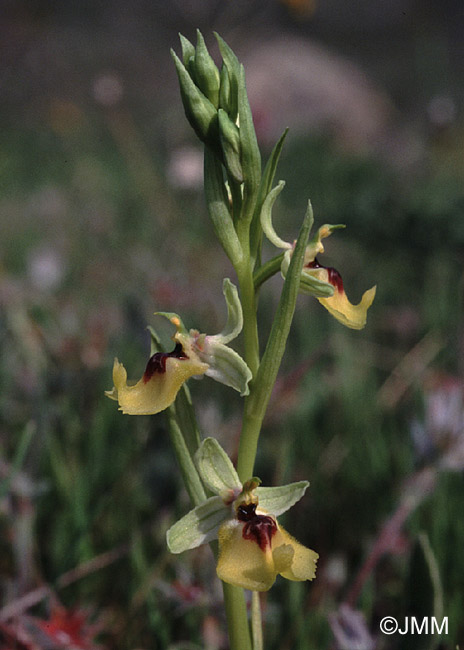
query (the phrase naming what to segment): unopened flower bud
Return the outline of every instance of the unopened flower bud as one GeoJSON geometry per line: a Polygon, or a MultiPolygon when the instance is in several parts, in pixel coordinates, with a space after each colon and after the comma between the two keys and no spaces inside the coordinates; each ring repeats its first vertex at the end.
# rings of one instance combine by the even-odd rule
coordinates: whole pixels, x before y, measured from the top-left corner
{"type": "Polygon", "coordinates": [[[228,171],[238,183],[243,182],[243,176],[240,158],[240,139],[239,130],[235,123],[231,121],[227,114],[223,109],[219,109],[218,113],[219,123],[219,130],[221,143],[224,159],[224,163],[228,171]]]}
{"type": "Polygon", "coordinates": [[[215,106],[211,102],[195,84],[186,68],[177,56],[173,50],[170,50],[176,67],[179,80],[181,96],[185,112],[187,118],[200,140],[212,147],[214,150],[218,150],[217,113],[215,106]]]}
{"type": "Polygon", "coordinates": [[[207,48],[204,39],[200,31],[197,29],[197,46],[195,52],[193,64],[195,82],[202,92],[211,102],[217,109],[219,100],[220,74],[207,48]]]}

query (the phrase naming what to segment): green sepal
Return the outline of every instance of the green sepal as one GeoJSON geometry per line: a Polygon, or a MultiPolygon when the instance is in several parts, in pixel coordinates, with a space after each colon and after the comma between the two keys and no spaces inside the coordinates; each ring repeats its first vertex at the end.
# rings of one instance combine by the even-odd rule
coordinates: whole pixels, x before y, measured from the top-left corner
{"type": "Polygon", "coordinates": [[[189,59],[195,56],[195,48],[193,44],[185,37],[179,32],[180,43],[181,42],[182,53],[182,57],[184,65],[187,69],[189,66],[189,59]]]}
{"type": "Polygon", "coordinates": [[[210,337],[207,346],[207,350],[199,354],[200,359],[210,365],[205,374],[217,381],[238,391],[241,396],[247,396],[249,393],[248,383],[252,380],[252,373],[248,366],[241,356],[231,348],[219,342],[214,341],[214,337],[210,337]]]}
{"type": "Polygon", "coordinates": [[[215,32],[214,34],[217,40],[222,57],[228,73],[230,90],[229,94],[227,111],[231,120],[235,122],[238,114],[238,94],[240,71],[240,64],[234,52],[224,40],[215,32]]]}
{"type": "Polygon", "coordinates": [[[193,65],[195,73],[195,82],[202,92],[211,102],[216,109],[219,103],[219,97],[220,77],[219,72],[212,58],[209,53],[201,33],[197,28],[197,44],[195,52],[193,65]]]}
{"type": "Polygon", "coordinates": [[[261,226],[264,233],[272,244],[279,248],[288,249],[292,248],[291,244],[281,239],[277,234],[272,223],[272,210],[274,203],[278,196],[285,186],[285,182],[281,180],[267,195],[263,203],[260,216],[261,226]]]}
{"type": "Polygon", "coordinates": [[[216,340],[221,343],[227,344],[238,336],[242,330],[243,326],[243,312],[242,307],[238,293],[237,287],[231,282],[229,278],[225,278],[223,282],[223,293],[227,307],[227,321],[223,330],[217,335],[209,337],[210,340],[214,338],[216,340]]]}
{"type": "Polygon", "coordinates": [[[167,545],[171,553],[180,553],[197,547],[203,544],[211,541],[217,537],[219,527],[230,515],[230,508],[226,507],[220,496],[214,496],[209,498],[203,503],[196,507],[175,523],[167,532],[166,537],[167,545]]]}
{"type": "Polygon", "coordinates": [[[224,163],[227,170],[236,182],[243,183],[243,176],[240,158],[240,139],[239,130],[235,123],[231,121],[226,112],[221,107],[218,112],[220,138],[224,159],[224,163]]]}
{"type": "Polygon", "coordinates": [[[237,495],[241,492],[242,486],[237,473],[230,459],[217,440],[210,437],[204,440],[195,455],[195,461],[201,478],[206,487],[216,494],[224,496],[230,493],[237,495]]]}
{"type": "Polygon", "coordinates": [[[171,49],[171,54],[175,64],[179,80],[181,96],[186,116],[193,129],[201,141],[206,143],[212,148],[219,153],[218,139],[217,112],[215,107],[211,102],[200,90],[195,84],[186,68],[177,56],[175,52],[171,49]]]}
{"type": "Polygon", "coordinates": [[[229,200],[224,183],[223,174],[223,168],[220,162],[214,154],[207,148],[205,148],[204,165],[204,181],[205,195],[208,212],[218,238],[225,252],[235,268],[242,263],[243,253],[237,234],[235,230],[233,220],[229,208],[229,200]]]}
{"type": "Polygon", "coordinates": [[[258,506],[276,517],[279,516],[288,510],[303,497],[309,485],[309,481],[300,481],[282,486],[272,487],[256,487],[255,493],[259,500],[258,506]]]}
{"type": "Polygon", "coordinates": [[[253,260],[257,259],[260,247],[262,237],[261,236],[262,231],[261,228],[260,215],[263,202],[271,189],[277,167],[282,150],[284,142],[288,132],[288,128],[286,128],[274,147],[264,169],[258,193],[257,203],[251,227],[250,238],[250,249],[253,260]]]}

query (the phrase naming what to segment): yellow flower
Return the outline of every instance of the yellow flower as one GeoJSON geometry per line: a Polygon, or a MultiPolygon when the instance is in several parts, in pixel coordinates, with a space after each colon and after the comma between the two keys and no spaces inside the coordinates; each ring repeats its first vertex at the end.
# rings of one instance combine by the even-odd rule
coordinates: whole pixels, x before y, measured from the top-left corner
{"type": "MultiPolygon", "coordinates": [[[[325,224],[319,228],[314,237],[307,246],[300,282],[300,292],[315,296],[322,305],[341,323],[347,327],[359,330],[366,325],[367,312],[374,299],[376,291],[375,286],[365,292],[359,304],[355,305],[350,302],[345,292],[341,275],[335,268],[322,266],[316,256],[320,253],[324,253],[324,247],[321,240],[331,235],[334,230],[345,226],[325,224]]],[[[282,265],[282,272],[285,277],[293,251],[293,246],[286,251],[282,265]]]]}
{"type": "Polygon", "coordinates": [[[322,282],[332,285],[334,289],[333,295],[328,297],[317,297],[318,301],[342,324],[352,329],[361,329],[366,325],[367,311],[373,301],[375,296],[376,290],[375,286],[365,292],[359,304],[355,305],[350,302],[345,292],[341,275],[337,270],[331,267],[325,267],[319,264],[315,257],[314,260],[305,264],[302,271],[302,275],[308,275],[322,282]]]}
{"type": "Polygon", "coordinates": [[[223,284],[223,290],[228,312],[227,321],[223,331],[215,335],[207,335],[193,329],[188,332],[177,314],[162,312],[157,313],[168,318],[177,329],[173,337],[175,344],[174,350],[170,353],[156,352],[149,360],[142,378],[138,382],[128,383],[126,369],[116,358],[113,367],[113,389],[105,392],[107,396],[119,402],[119,406],[123,413],[133,415],[142,415],[155,414],[165,409],[173,403],[180,388],[188,378],[205,374],[217,381],[235,389],[243,396],[249,393],[248,384],[251,378],[251,372],[244,360],[231,348],[226,344],[238,336],[243,327],[243,312],[236,287],[226,278],[223,284]]]}
{"type": "MultiPolygon", "coordinates": [[[[173,338],[176,344],[174,350],[170,353],[157,352],[149,360],[142,378],[133,385],[127,384],[127,372],[123,365],[115,358],[113,369],[113,380],[114,386],[112,391],[106,391],[107,396],[119,402],[119,408],[124,414],[137,415],[155,414],[165,409],[173,403],[179,390],[184,382],[192,376],[205,374],[210,365],[201,361],[193,348],[190,337],[178,330],[173,338]]],[[[172,322],[178,327],[180,322],[173,318],[172,322]]]]}
{"type": "MultiPolygon", "coordinates": [[[[300,279],[299,292],[315,296],[323,306],[342,324],[353,329],[362,329],[366,323],[367,311],[374,299],[376,291],[375,286],[365,292],[359,304],[354,306],[348,299],[345,293],[341,276],[336,269],[322,266],[315,257],[320,253],[324,253],[323,239],[331,235],[334,230],[346,227],[342,225],[323,224],[318,230],[306,247],[304,263],[300,279]]],[[[272,208],[275,201],[284,186],[284,182],[280,181],[278,185],[269,192],[263,204],[260,217],[262,229],[269,241],[277,247],[285,250],[281,266],[281,273],[285,279],[293,253],[294,245],[281,239],[274,229],[272,222],[272,208]]]]}
{"type": "Polygon", "coordinates": [[[217,567],[218,577],[225,582],[254,591],[265,591],[271,588],[279,574],[290,580],[297,581],[312,580],[315,576],[318,554],[302,545],[285,531],[278,523],[275,517],[258,508],[254,502],[238,505],[236,518],[227,520],[219,529],[219,557],[217,567]]]}

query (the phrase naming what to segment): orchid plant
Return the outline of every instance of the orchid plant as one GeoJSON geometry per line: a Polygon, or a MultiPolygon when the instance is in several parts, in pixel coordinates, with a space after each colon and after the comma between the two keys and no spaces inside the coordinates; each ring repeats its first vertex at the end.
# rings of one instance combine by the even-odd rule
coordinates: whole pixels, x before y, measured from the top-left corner
{"type": "Polygon", "coordinates": [[[263,170],[246,89],[243,66],[222,38],[216,35],[223,61],[219,70],[207,49],[202,35],[198,31],[196,46],[181,35],[182,59],[172,52],[186,116],[204,147],[204,186],[208,212],[219,241],[235,269],[238,288],[226,277],[222,288],[229,313],[223,332],[212,336],[185,327],[178,314],[159,312],[175,326],[173,351],[165,351],[152,327],[152,352],[140,381],[128,382],[125,368],[116,358],[113,370],[113,388],[106,395],[117,402],[122,413],[132,415],[153,414],[166,410],[172,443],[193,508],[167,531],[167,545],[172,553],[180,553],[210,542],[216,562],[217,575],[222,581],[231,650],[263,650],[259,593],[270,589],[279,574],[288,580],[303,581],[315,579],[318,554],[299,543],[280,526],[277,518],[301,499],[310,483],[303,481],[283,486],[263,487],[253,474],[259,436],[267,407],[285,349],[299,293],[312,294],[342,325],[358,330],[365,326],[367,311],[375,296],[375,287],[367,291],[358,305],[349,303],[339,272],[321,265],[316,256],[324,252],[322,241],[342,225],[322,225],[310,240],[313,216],[310,202],[298,236],[293,243],[281,240],[272,223],[272,207],[284,184],[272,186],[286,132],[280,137],[263,170]],[[214,437],[201,438],[186,380],[202,374],[238,391],[244,399],[242,424],[236,468],[214,437]],[[261,356],[257,312],[260,287],[279,270],[283,278],[282,291],[271,329],[261,356]],[[265,236],[274,247],[284,250],[262,264],[262,245],[265,236]],[[228,344],[242,333],[244,342],[244,359],[228,344]],[[244,590],[252,591],[251,627],[249,622],[244,590]]]}

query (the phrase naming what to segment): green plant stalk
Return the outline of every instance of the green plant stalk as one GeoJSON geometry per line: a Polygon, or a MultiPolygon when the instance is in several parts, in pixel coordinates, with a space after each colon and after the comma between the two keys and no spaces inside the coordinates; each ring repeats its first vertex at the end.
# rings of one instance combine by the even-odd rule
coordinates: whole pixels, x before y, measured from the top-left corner
{"type": "Polygon", "coordinates": [[[227,621],[230,646],[230,650],[252,650],[252,646],[248,621],[246,604],[243,589],[223,582],[224,603],[225,607],[227,621]]]}
{"type": "Polygon", "coordinates": [[[252,634],[253,650],[263,650],[263,642],[262,619],[261,610],[260,593],[255,591],[252,592],[251,616],[252,634]]]}
{"type": "Polygon", "coordinates": [[[186,489],[194,506],[199,505],[206,500],[205,492],[200,478],[180,428],[177,421],[175,408],[172,404],[168,409],[168,426],[170,438],[181,472],[186,489]]]}
{"type": "Polygon", "coordinates": [[[305,218],[299,234],[289,267],[267,345],[256,375],[245,403],[245,409],[238,454],[237,471],[242,482],[248,480],[253,474],[259,436],[263,420],[284,352],[287,339],[295,310],[306,246],[313,221],[312,210],[309,203],[305,218]]]}
{"type": "Polygon", "coordinates": [[[263,283],[265,282],[279,271],[281,267],[282,261],[284,257],[284,253],[282,253],[263,264],[254,274],[253,278],[255,291],[257,292],[263,283]]]}

